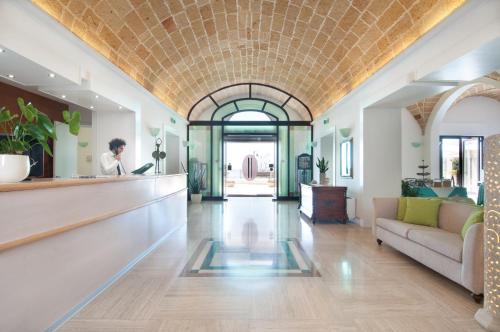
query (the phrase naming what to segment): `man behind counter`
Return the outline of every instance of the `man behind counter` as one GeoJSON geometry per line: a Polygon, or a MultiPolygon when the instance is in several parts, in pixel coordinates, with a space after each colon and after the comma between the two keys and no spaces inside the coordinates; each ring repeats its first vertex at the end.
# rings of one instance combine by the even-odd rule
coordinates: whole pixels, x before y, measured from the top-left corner
{"type": "Polygon", "coordinates": [[[126,143],[123,139],[117,138],[113,138],[109,143],[109,152],[102,153],[100,160],[101,173],[104,175],[123,175],[126,173],[124,168],[121,162],[121,155],[124,150],[126,143]]]}

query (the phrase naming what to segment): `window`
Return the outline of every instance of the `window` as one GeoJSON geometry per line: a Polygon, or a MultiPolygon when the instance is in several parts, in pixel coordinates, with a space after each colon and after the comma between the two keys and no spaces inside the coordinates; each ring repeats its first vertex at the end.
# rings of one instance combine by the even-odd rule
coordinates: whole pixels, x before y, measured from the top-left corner
{"type": "Polygon", "coordinates": [[[231,116],[229,121],[272,121],[272,120],[269,116],[264,113],[256,111],[243,111],[235,113],[231,116]]]}
{"type": "Polygon", "coordinates": [[[455,186],[461,186],[467,188],[468,197],[475,199],[478,193],[478,184],[481,180],[481,171],[483,168],[483,136],[440,136],[440,176],[444,179],[453,179],[455,186]]]}

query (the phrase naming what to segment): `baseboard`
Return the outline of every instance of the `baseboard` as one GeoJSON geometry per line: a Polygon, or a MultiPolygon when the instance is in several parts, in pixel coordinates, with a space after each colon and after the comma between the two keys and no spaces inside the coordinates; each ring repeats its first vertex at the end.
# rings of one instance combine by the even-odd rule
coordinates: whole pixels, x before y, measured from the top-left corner
{"type": "Polygon", "coordinates": [[[55,331],[74,316],[87,305],[124,275],[130,270],[138,263],[155,249],[165,240],[176,231],[185,225],[185,223],[183,223],[174,228],[168,232],[138,256],[131,261],[123,268],[109,279],[101,286],[93,292],[86,297],[83,301],[76,305],[72,308],[65,314],[46,329],[45,331],[50,332],[55,331]]]}

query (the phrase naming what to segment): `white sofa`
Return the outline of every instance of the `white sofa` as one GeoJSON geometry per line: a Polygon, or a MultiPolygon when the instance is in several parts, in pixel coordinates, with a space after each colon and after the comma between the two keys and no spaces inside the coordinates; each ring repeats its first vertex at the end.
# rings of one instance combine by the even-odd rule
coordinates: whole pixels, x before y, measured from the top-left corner
{"type": "Polygon", "coordinates": [[[374,213],[373,231],[380,246],[384,242],[389,245],[459,284],[471,291],[475,301],[480,302],[482,298],[484,283],[484,260],[483,223],[474,224],[470,227],[462,241],[461,230],[466,220],[475,207],[474,205],[448,201],[443,201],[440,206],[438,218],[438,227],[436,228],[405,223],[397,220],[397,214],[399,198],[373,198],[374,213]]]}

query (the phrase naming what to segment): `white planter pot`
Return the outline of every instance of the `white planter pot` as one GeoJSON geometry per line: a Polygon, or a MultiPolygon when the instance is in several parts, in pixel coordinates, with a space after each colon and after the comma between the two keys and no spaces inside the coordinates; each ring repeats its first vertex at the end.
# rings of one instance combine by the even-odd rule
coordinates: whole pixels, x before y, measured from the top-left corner
{"type": "Polygon", "coordinates": [[[191,194],[191,199],[192,203],[201,203],[202,199],[202,194],[191,194]]]}
{"type": "Polygon", "coordinates": [[[329,183],[329,178],[327,178],[325,173],[320,173],[320,184],[323,185],[328,185],[329,183]]]}
{"type": "Polygon", "coordinates": [[[30,165],[29,156],[23,155],[16,155],[0,154],[0,183],[7,183],[18,182],[23,180],[29,175],[30,169],[30,165]]]}

